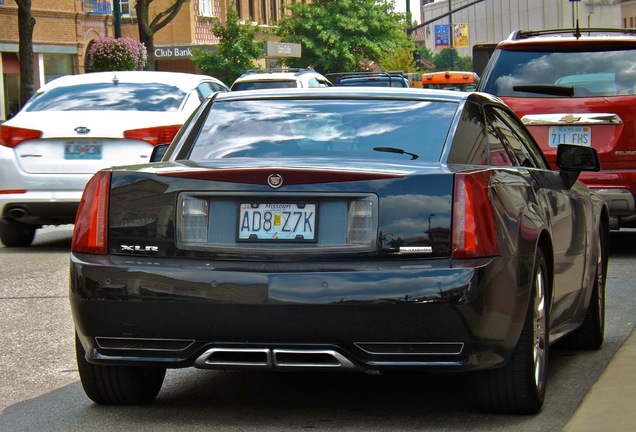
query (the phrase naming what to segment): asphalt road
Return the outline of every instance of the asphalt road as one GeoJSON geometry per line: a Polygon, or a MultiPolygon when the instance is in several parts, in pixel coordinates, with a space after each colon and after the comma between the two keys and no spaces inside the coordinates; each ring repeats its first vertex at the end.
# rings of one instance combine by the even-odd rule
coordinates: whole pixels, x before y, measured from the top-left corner
{"type": "Polygon", "coordinates": [[[283,431],[309,430],[332,431],[539,431],[561,431],[587,392],[630,332],[636,318],[636,298],[633,281],[636,252],[636,231],[613,233],[608,277],[606,342],[601,350],[590,352],[570,351],[556,347],[550,351],[549,381],[545,406],[539,414],[532,416],[499,416],[480,413],[472,401],[470,381],[464,376],[411,375],[293,374],[258,372],[222,372],[187,369],[169,371],[164,386],[154,404],[137,407],[107,407],[94,405],[85,397],[77,374],[73,345],[73,329],[67,297],[68,281],[68,255],[72,226],[41,229],[32,248],[0,250],[0,431],[120,431],[283,431]]]}

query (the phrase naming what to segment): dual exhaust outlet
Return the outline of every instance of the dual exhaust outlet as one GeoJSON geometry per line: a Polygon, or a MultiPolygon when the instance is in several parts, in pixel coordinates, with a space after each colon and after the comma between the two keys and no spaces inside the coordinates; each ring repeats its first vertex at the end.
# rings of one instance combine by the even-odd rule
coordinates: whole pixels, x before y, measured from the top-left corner
{"type": "Polygon", "coordinates": [[[337,351],[331,350],[292,349],[246,348],[213,348],[206,351],[195,360],[194,367],[205,369],[242,369],[251,368],[260,369],[297,370],[317,370],[321,369],[350,371],[363,370],[337,351]]]}

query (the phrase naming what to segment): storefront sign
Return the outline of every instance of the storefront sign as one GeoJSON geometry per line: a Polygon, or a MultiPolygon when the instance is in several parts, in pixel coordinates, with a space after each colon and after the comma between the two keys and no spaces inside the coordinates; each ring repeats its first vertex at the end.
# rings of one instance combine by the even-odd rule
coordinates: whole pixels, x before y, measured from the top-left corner
{"type": "Polygon", "coordinates": [[[157,60],[191,59],[193,55],[194,49],[199,49],[207,51],[218,51],[214,45],[184,45],[182,46],[176,46],[156,47],[154,53],[157,60]]]}
{"type": "Polygon", "coordinates": [[[265,51],[265,57],[270,58],[301,57],[301,45],[296,43],[269,42],[267,42],[264,49],[265,51]]]}

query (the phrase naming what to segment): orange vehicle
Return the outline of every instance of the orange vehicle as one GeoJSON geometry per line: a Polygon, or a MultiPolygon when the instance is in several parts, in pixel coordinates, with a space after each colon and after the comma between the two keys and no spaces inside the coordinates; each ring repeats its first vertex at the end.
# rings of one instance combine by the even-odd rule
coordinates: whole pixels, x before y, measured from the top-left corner
{"type": "Polygon", "coordinates": [[[479,79],[478,75],[474,72],[460,71],[445,71],[443,72],[436,72],[426,73],[422,75],[422,88],[453,90],[460,91],[474,91],[479,79]]]}

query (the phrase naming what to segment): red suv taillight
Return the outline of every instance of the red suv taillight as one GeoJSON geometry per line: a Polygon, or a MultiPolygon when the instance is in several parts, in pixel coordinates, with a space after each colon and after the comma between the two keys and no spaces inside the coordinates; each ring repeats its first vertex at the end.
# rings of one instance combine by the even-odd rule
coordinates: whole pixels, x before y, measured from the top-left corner
{"type": "Polygon", "coordinates": [[[76,217],[72,240],[71,249],[74,252],[98,254],[107,254],[108,211],[111,174],[110,170],[103,170],[96,173],[87,184],[85,188],[81,199],[76,217]]]}
{"type": "Polygon", "coordinates": [[[475,173],[467,174],[456,174],[453,201],[452,258],[472,258],[498,255],[498,251],[493,208],[488,194],[491,175],[487,170],[475,173]]]}
{"type": "Polygon", "coordinates": [[[147,128],[143,128],[124,131],[124,137],[130,139],[134,139],[146,141],[154,146],[162,144],[169,144],[180,129],[181,125],[170,125],[166,126],[162,126],[147,128]]]}
{"type": "Polygon", "coordinates": [[[42,134],[42,131],[24,128],[15,127],[6,125],[0,125],[0,145],[12,148],[16,146],[23,141],[28,140],[40,138],[42,134]]]}

